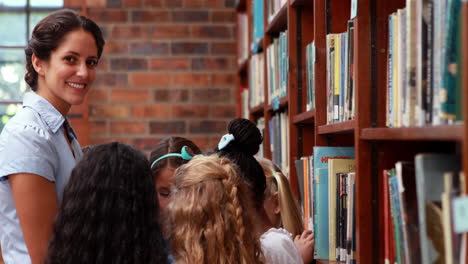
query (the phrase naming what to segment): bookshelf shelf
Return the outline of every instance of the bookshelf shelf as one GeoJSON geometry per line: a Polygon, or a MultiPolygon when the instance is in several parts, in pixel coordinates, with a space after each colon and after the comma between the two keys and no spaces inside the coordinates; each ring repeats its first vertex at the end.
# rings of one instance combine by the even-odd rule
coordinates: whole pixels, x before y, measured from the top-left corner
{"type": "Polygon", "coordinates": [[[464,125],[448,125],[446,126],[418,127],[398,128],[366,128],[361,130],[361,139],[368,140],[383,140],[414,141],[462,141],[463,139],[464,125]]]}
{"type": "Polygon", "coordinates": [[[264,107],[264,103],[261,104],[255,107],[251,108],[250,109],[250,113],[255,116],[263,116],[264,107]]]}
{"type": "Polygon", "coordinates": [[[272,112],[282,111],[288,107],[288,98],[289,97],[285,96],[279,99],[279,107],[278,109],[274,109],[272,104],[269,104],[267,107],[267,111],[272,112]]]}
{"type": "Polygon", "coordinates": [[[266,29],[266,33],[270,35],[274,35],[278,33],[287,29],[287,9],[288,5],[286,3],[277,13],[272,20],[268,25],[266,29]]]}
{"type": "Polygon", "coordinates": [[[309,111],[301,113],[293,117],[293,123],[296,124],[311,124],[314,122],[315,116],[315,109],[309,111]]]}
{"type": "Polygon", "coordinates": [[[313,1],[307,0],[290,0],[290,3],[292,7],[308,6],[312,7],[313,5],[313,1]]]}
{"type": "Polygon", "coordinates": [[[332,134],[349,133],[354,132],[355,127],[356,123],[353,119],[352,121],[348,121],[334,124],[324,125],[318,127],[318,134],[332,134]]]}

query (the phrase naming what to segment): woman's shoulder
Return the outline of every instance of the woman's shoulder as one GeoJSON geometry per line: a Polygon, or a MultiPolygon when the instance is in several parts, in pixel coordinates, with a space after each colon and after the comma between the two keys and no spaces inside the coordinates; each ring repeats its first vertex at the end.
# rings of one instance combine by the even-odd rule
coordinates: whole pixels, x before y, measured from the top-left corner
{"type": "Polygon", "coordinates": [[[40,115],[32,109],[28,108],[23,108],[10,120],[9,120],[2,131],[2,137],[7,136],[38,136],[45,139],[49,139],[50,133],[40,115]]]}

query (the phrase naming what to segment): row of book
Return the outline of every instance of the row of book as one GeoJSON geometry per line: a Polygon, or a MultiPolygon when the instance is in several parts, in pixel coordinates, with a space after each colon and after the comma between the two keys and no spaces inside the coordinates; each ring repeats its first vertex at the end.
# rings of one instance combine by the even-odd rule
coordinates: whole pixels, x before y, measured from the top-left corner
{"type": "Polygon", "coordinates": [[[279,38],[274,38],[271,44],[266,48],[267,62],[268,94],[268,98],[267,101],[272,104],[280,98],[287,95],[288,89],[288,72],[289,68],[288,41],[288,30],[280,33],[279,38]]]}
{"type": "Polygon", "coordinates": [[[240,109],[240,117],[247,119],[249,119],[249,96],[249,91],[247,87],[241,87],[240,90],[240,103],[239,101],[240,109]]]}
{"type": "Polygon", "coordinates": [[[264,103],[264,62],[264,58],[263,53],[256,53],[251,56],[249,63],[249,103],[251,108],[253,108],[263,103],[264,103]]]}
{"type": "Polygon", "coordinates": [[[342,122],[353,119],[355,115],[354,98],[355,91],[354,86],[354,73],[353,69],[354,61],[353,41],[354,37],[354,21],[348,21],[347,32],[342,33],[330,34],[326,35],[326,58],[327,66],[326,73],[327,83],[326,87],[327,91],[327,124],[342,122]]]}
{"type": "Polygon", "coordinates": [[[461,0],[406,0],[406,7],[390,15],[388,21],[387,86],[387,116],[386,123],[388,127],[400,127],[451,124],[461,119],[461,62],[461,35],[460,28],[461,0]]]}
{"type": "Polygon", "coordinates": [[[268,122],[269,130],[269,138],[270,148],[272,156],[271,160],[278,166],[287,177],[289,176],[289,127],[288,112],[276,112],[268,122]]]}
{"type": "Polygon", "coordinates": [[[383,171],[382,191],[383,197],[384,235],[385,246],[384,256],[387,263],[465,263],[466,247],[466,236],[454,232],[453,208],[452,203],[455,198],[462,195],[466,195],[464,175],[459,172],[461,168],[460,157],[456,155],[426,153],[416,155],[414,161],[400,161],[396,163],[394,168],[383,171]]]}
{"type": "Polygon", "coordinates": [[[268,12],[268,20],[270,23],[277,14],[282,7],[286,4],[287,4],[287,0],[267,0],[268,12]]]}
{"type": "Polygon", "coordinates": [[[354,147],[314,147],[313,152],[313,156],[303,157],[295,162],[297,172],[301,202],[306,229],[314,230],[315,241],[314,254],[314,259],[323,259],[335,261],[340,261],[348,263],[355,263],[356,238],[355,231],[355,172],[354,151],[354,147]]]}

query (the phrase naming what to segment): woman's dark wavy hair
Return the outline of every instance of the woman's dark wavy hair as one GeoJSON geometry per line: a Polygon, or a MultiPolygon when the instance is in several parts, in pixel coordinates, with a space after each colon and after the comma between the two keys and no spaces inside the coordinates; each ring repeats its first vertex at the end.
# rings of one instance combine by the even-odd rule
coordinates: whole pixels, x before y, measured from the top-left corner
{"type": "MultiPolygon", "coordinates": [[[[182,137],[176,137],[170,136],[162,139],[153,150],[150,155],[150,165],[157,159],[169,153],[180,153],[183,146],[187,146],[189,154],[194,155],[201,154],[201,151],[197,145],[190,140],[182,137]]],[[[156,177],[163,168],[169,167],[175,169],[188,162],[188,160],[185,160],[179,157],[169,157],[159,161],[151,168],[154,176],[156,177]]]]}
{"type": "Polygon", "coordinates": [[[221,157],[225,157],[227,158],[237,165],[241,173],[241,177],[247,182],[254,196],[256,208],[263,208],[264,193],[266,188],[266,178],[263,169],[254,156],[259,151],[259,147],[263,139],[261,134],[255,123],[243,118],[238,118],[231,121],[228,125],[228,133],[234,135],[234,140],[221,150],[217,148],[215,150],[221,157]]]}
{"type": "Polygon", "coordinates": [[[62,202],[54,224],[54,232],[49,247],[46,263],[51,264],[97,263],[166,263],[167,259],[163,237],[158,221],[159,208],[152,175],[148,161],[141,152],[125,144],[116,142],[92,147],[74,169],[69,182],[65,188],[62,202]]]}
{"type": "Polygon", "coordinates": [[[98,58],[101,57],[105,42],[103,38],[102,33],[98,25],[90,19],[80,15],[74,11],[67,9],[63,9],[53,12],[44,18],[35,26],[31,37],[25,50],[26,60],[26,68],[25,81],[30,86],[33,91],[37,90],[38,73],[35,70],[32,64],[32,54],[35,54],[39,59],[47,61],[50,58],[51,52],[58,48],[66,34],[77,29],[82,29],[92,34],[95,40],[98,51],[98,58]]]}

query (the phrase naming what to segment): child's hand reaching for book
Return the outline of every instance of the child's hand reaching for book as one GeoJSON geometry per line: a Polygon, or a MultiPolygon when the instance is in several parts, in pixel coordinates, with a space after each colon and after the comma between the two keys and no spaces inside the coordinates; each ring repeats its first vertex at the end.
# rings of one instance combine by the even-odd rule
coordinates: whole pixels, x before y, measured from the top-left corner
{"type": "Polygon", "coordinates": [[[297,248],[298,248],[302,258],[305,264],[308,264],[312,262],[313,258],[314,240],[314,236],[313,232],[309,230],[305,230],[301,235],[297,235],[294,240],[294,242],[297,248]]]}

